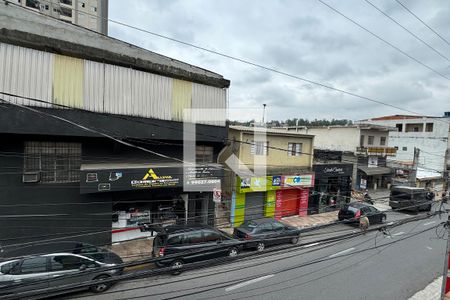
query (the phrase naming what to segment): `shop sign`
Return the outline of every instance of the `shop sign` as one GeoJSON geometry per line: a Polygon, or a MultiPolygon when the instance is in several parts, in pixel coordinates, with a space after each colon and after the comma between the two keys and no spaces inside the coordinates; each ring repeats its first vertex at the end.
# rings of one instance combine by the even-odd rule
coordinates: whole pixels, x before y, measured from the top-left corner
{"type": "Polygon", "coordinates": [[[218,189],[214,188],[213,193],[213,201],[216,203],[220,203],[221,201],[221,193],[222,193],[220,189],[218,189]]]}
{"type": "Polygon", "coordinates": [[[368,167],[377,167],[378,165],[378,157],[376,156],[369,156],[368,159],[368,167]]]}
{"type": "Polygon", "coordinates": [[[153,169],[149,169],[148,171],[141,180],[132,180],[131,182],[131,186],[137,188],[143,188],[164,187],[168,187],[177,186],[179,183],[179,178],[174,178],[170,175],[157,175],[154,171],[153,169]]]}
{"type": "Polygon", "coordinates": [[[317,164],[313,166],[313,170],[315,171],[315,177],[322,177],[341,176],[352,176],[353,166],[354,165],[348,164],[317,164]]]}
{"type": "Polygon", "coordinates": [[[273,176],[272,179],[272,186],[281,186],[281,178],[283,177],[279,176],[273,176]]]}
{"type": "Polygon", "coordinates": [[[276,191],[275,206],[275,215],[274,219],[276,220],[280,220],[282,216],[282,204],[283,200],[282,195],[282,190],[278,190],[276,191]]]}
{"type": "Polygon", "coordinates": [[[367,187],[367,180],[363,178],[361,178],[360,181],[360,188],[362,189],[366,189],[367,187]]]}
{"type": "Polygon", "coordinates": [[[314,186],[314,174],[302,174],[304,175],[299,175],[283,176],[283,185],[285,188],[288,187],[310,187],[314,186]]]}
{"type": "Polygon", "coordinates": [[[249,177],[247,178],[241,178],[240,181],[240,192],[244,192],[267,191],[267,187],[268,179],[272,182],[272,178],[258,177],[249,177]]]}

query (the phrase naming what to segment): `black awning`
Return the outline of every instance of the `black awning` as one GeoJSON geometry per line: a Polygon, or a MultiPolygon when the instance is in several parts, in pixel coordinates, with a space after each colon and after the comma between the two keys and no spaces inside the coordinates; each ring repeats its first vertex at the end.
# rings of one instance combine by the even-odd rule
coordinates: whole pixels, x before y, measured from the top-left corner
{"type": "Polygon", "coordinates": [[[359,166],[358,169],[359,170],[363,172],[367,175],[369,176],[376,175],[383,175],[390,174],[392,173],[392,169],[388,167],[373,167],[363,166],[359,166]]]}

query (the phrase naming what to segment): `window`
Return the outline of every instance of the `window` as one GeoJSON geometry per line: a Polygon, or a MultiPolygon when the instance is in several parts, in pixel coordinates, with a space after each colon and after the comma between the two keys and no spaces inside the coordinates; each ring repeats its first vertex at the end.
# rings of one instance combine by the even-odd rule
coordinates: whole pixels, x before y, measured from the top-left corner
{"type": "Polygon", "coordinates": [[[403,152],[404,151],[407,151],[407,147],[402,147],[403,152]]]}
{"type": "Polygon", "coordinates": [[[61,255],[59,256],[55,256],[51,258],[51,267],[52,271],[65,270],[79,270],[82,265],[86,265],[86,267],[94,267],[97,265],[94,261],[75,256],[69,255],[61,255]]]}
{"type": "Polygon", "coordinates": [[[365,137],[366,136],[362,135],[360,137],[360,147],[364,147],[365,137]]]}
{"type": "Polygon", "coordinates": [[[34,257],[36,258],[25,259],[22,264],[21,267],[21,274],[22,274],[42,273],[47,271],[47,257],[34,257]]]}
{"type": "Polygon", "coordinates": [[[302,143],[288,143],[288,156],[300,156],[302,152],[302,143]]]}
{"type": "Polygon", "coordinates": [[[20,261],[12,261],[14,262],[7,263],[2,265],[0,269],[0,272],[4,274],[8,274],[19,265],[20,261]]]}
{"type": "Polygon", "coordinates": [[[424,124],[422,123],[408,123],[410,124],[406,124],[405,128],[405,132],[422,132],[424,128],[424,124]]]}
{"type": "Polygon", "coordinates": [[[211,146],[198,145],[200,146],[196,146],[196,162],[199,163],[212,163],[213,161],[213,147],[211,146]]]}
{"type": "Polygon", "coordinates": [[[251,147],[251,154],[256,155],[268,155],[268,142],[256,141],[255,143],[253,140],[251,147]]]}
{"type": "Polygon", "coordinates": [[[281,231],[285,229],[285,226],[282,224],[277,222],[273,222],[272,225],[274,230],[277,231],[281,231]]]}
{"type": "Polygon", "coordinates": [[[429,132],[433,132],[433,125],[435,124],[431,123],[426,123],[426,130],[424,131],[429,132]]]}
{"type": "Polygon", "coordinates": [[[25,155],[24,162],[24,172],[40,172],[41,175],[40,182],[45,183],[56,183],[77,182],[79,181],[81,161],[81,143],[75,143],[43,142],[26,142],[24,151],[25,155]]]}
{"type": "Polygon", "coordinates": [[[374,143],[374,136],[368,136],[368,145],[373,145],[374,143]]]}
{"type": "Polygon", "coordinates": [[[26,4],[24,4],[28,7],[36,9],[39,9],[40,5],[40,2],[37,0],[26,0],[26,4]]]}
{"type": "Polygon", "coordinates": [[[403,130],[403,124],[396,124],[396,128],[398,129],[398,132],[402,132],[403,130]]]}
{"type": "Polygon", "coordinates": [[[204,238],[205,242],[216,242],[222,240],[221,235],[213,231],[203,231],[204,235],[204,238]]]}
{"type": "Polygon", "coordinates": [[[400,148],[397,146],[393,147],[397,150],[400,148]]]}
{"type": "Polygon", "coordinates": [[[385,146],[386,144],[386,137],[380,137],[380,144],[381,146],[385,146]]]}
{"type": "Polygon", "coordinates": [[[167,244],[170,245],[181,245],[182,243],[182,239],[183,235],[174,235],[176,236],[172,236],[168,239],[167,244]]]}
{"type": "Polygon", "coordinates": [[[92,11],[95,12],[97,12],[97,7],[92,7],[92,11]]]}
{"type": "Polygon", "coordinates": [[[266,222],[268,223],[263,223],[258,226],[258,232],[262,233],[264,232],[268,232],[273,230],[273,228],[271,224],[272,223],[266,222]]]}
{"type": "Polygon", "coordinates": [[[203,241],[202,232],[200,231],[193,231],[195,232],[190,232],[186,234],[184,240],[185,240],[185,244],[191,244],[202,243],[203,241]]]}

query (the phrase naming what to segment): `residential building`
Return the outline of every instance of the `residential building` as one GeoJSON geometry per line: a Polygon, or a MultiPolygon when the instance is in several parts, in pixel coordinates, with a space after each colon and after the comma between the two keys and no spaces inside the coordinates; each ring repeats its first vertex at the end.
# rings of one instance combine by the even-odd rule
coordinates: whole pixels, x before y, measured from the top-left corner
{"type": "Polygon", "coordinates": [[[9,217],[0,219],[0,246],[53,239],[75,239],[100,245],[153,234],[139,231],[139,223],[155,223],[179,221],[213,224],[215,207],[212,190],[203,190],[206,181],[213,186],[221,182],[222,170],[216,159],[227,138],[226,117],[228,80],[219,74],[181,62],[68,23],[2,2],[0,6],[1,29],[0,42],[0,111],[0,200],[3,215],[9,217]],[[208,108],[214,120],[199,121],[187,120],[195,129],[196,157],[190,160],[187,167],[183,166],[183,111],[190,108],[208,108]],[[201,165],[191,166],[195,159],[201,165]]]}
{"type": "Polygon", "coordinates": [[[239,126],[229,126],[229,142],[218,158],[223,164],[233,155],[239,159],[237,174],[231,170],[225,170],[223,189],[227,201],[221,211],[231,213],[223,214],[223,218],[229,219],[233,226],[237,226],[244,221],[264,217],[272,217],[278,219],[282,217],[296,215],[304,216],[308,214],[310,189],[314,184],[314,174],[312,169],[314,136],[304,134],[285,132],[263,128],[239,126]],[[265,177],[255,172],[260,165],[265,165],[265,177]],[[259,141],[255,137],[260,134],[266,135],[265,141],[259,141]],[[250,169],[251,173],[245,172],[250,169]]]}
{"type": "Polygon", "coordinates": [[[446,152],[448,160],[449,139],[450,133],[449,127],[450,119],[450,112],[446,112],[443,117],[404,115],[393,115],[374,118],[359,121],[359,123],[373,124],[385,126],[396,127],[398,131],[389,131],[389,146],[397,148],[397,155],[391,158],[389,163],[397,169],[398,177],[404,177],[407,182],[411,176],[416,177],[412,179],[413,184],[417,178],[417,185],[432,187],[442,191],[442,176],[450,167],[449,160],[446,161],[446,152]],[[418,163],[414,164],[414,156],[416,148],[417,162],[418,163]]]}
{"type": "Polygon", "coordinates": [[[388,147],[389,132],[397,129],[385,126],[357,124],[359,125],[309,127],[294,127],[296,126],[279,128],[279,130],[285,130],[289,132],[296,132],[315,136],[314,143],[315,150],[342,151],[341,162],[353,164],[353,180],[352,184],[354,188],[365,189],[376,189],[380,187],[387,187],[391,180],[392,170],[386,164],[387,157],[396,155],[396,149],[392,147],[388,147]]]}
{"type": "Polygon", "coordinates": [[[10,0],[10,2],[15,3],[24,7],[61,20],[67,22],[78,25],[91,30],[107,35],[108,33],[108,0],[10,0]]]}

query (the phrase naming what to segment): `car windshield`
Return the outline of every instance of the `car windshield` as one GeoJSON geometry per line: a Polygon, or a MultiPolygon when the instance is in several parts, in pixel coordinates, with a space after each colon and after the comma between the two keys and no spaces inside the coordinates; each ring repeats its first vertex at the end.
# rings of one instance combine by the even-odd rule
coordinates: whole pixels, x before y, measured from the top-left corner
{"type": "Polygon", "coordinates": [[[256,222],[252,221],[245,221],[240,227],[244,229],[251,230],[252,230],[258,226],[258,224],[256,222]]]}

